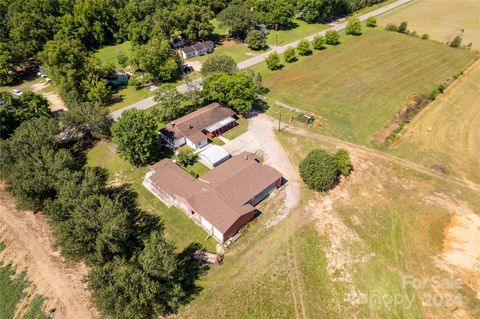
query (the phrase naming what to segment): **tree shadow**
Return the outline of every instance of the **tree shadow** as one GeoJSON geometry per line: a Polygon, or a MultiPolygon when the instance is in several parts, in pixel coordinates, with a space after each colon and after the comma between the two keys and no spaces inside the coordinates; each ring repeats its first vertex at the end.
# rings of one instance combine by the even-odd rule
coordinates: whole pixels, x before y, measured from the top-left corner
{"type": "Polygon", "coordinates": [[[151,165],[165,158],[169,158],[173,156],[174,152],[164,144],[161,142],[160,138],[158,138],[153,145],[151,151],[151,155],[150,159],[147,164],[151,165]]]}

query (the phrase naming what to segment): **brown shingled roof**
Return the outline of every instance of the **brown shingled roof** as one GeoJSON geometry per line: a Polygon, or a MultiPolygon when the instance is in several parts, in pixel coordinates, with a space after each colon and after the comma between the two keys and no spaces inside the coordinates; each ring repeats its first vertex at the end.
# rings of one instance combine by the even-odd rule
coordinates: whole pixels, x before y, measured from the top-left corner
{"type": "Polygon", "coordinates": [[[209,126],[210,126],[224,119],[234,115],[236,113],[228,108],[222,106],[221,104],[214,102],[182,117],[168,123],[164,129],[162,129],[162,133],[174,140],[178,139],[185,136],[194,142],[190,137],[190,135],[193,139],[197,139],[201,136],[197,134],[209,126]]]}
{"type": "Polygon", "coordinates": [[[196,179],[170,160],[165,159],[153,166],[154,172],[150,178],[155,187],[171,195],[177,195],[185,199],[196,212],[207,219],[215,228],[224,233],[243,215],[254,210],[253,206],[248,203],[255,196],[281,178],[282,176],[278,171],[269,166],[260,164],[256,159],[255,154],[245,152],[232,158],[205,174],[201,178],[196,179]]]}

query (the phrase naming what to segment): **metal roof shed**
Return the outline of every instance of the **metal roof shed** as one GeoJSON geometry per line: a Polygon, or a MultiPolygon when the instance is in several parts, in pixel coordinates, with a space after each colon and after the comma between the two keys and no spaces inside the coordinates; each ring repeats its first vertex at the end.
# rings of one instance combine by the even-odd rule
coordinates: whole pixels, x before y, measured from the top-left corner
{"type": "Polygon", "coordinates": [[[220,146],[216,145],[212,145],[198,154],[201,162],[208,167],[211,168],[215,167],[219,165],[231,157],[231,156],[225,149],[220,146]]]}

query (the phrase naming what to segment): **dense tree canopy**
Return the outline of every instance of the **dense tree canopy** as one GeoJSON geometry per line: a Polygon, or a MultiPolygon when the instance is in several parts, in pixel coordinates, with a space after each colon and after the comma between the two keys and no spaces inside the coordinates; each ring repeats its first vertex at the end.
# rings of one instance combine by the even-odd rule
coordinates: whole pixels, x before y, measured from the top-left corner
{"type": "Polygon", "coordinates": [[[70,152],[62,147],[60,141],[55,137],[60,131],[58,123],[54,118],[39,117],[23,122],[9,139],[1,142],[0,161],[0,177],[7,182],[8,190],[17,198],[19,207],[33,210],[42,208],[44,201],[55,196],[58,184],[67,177],[77,164],[70,152]]]}
{"type": "Polygon", "coordinates": [[[248,113],[259,101],[258,95],[261,89],[259,86],[250,75],[244,72],[238,72],[230,76],[228,73],[214,73],[209,75],[204,81],[204,85],[203,92],[204,96],[207,101],[217,101],[226,104],[237,112],[242,113],[248,113]]]}
{"type": "Polygon", "coordinates": [[[136,109],[132,109],[124,112],[120,118],[113,124],[111,128],[113,140],[117,145],[117,151],[126,159],[131,163],[135,165],[145,164],[151,158],[153,147],[158,137],[157,123],[152,114],[147,111],[141,111],[136,109]]]}
{"type": "Polygon", "coordinates": [[[238,70],[237,64],[234,59],[230,56],[226,55],[213,55],[208,57],[202,65],[201,72],[202,76],[205,77],[212,73],[223,72],[231,75],[237,72],[238,70]]]}
{"type": "Polygon", "coordinates": [[[177,90],[175,84],[164,84],[158,87],[158,88],[155,92],[155,100],[159,104],[152,109],[152,113],[157,120],[164,123],[169,122],[186,114],[193,109],[193,103],[188,99],[186,95],[181,93],[177,90]]]}
{"type": "Polygon", "coordinates": [[[176,54],[170,49],[170,46],[167,40],[163,40],[158,37],[154,37],[146,44],[134,47],[133,55],[131,59],[134,64],[141,70],[150,75],[153,80],[158,81],[171,81],[179,77],[181,73],[180,60],[176,54]]]}
{"type": "Polygon", "coordinates": [[[259,50],[267,48],[267,36],[261,32],[256,30],[251,30],[248,34],[245,40],[246,45],[247,44],[250,49],[255,50],[259,50]]]}
{"type": "Polygon", "coordinates": [[[27,120],[37,117],[51,117],[52,114],[49,108],[48,102],[45,98],[30,91],[26,91],[21,96],[17,97],[7,92],[0,92],[0,138],[4,139],[10,136],[21,123],[27,120]]]}
{"type": "Polygon", "coordinates": [[[256,12],[259,22],[264,24],[273,29],[280,29],[290,27],[292,20],[295,15],[295,1],[283,0],[256,0],[254,4],[253,10],[256,12]]]}
{"type": "Polygon", "coordinates": [[[255,25],[257,21],[255,14],[247,7],[244,5],[236,3],[232,3],[217,16],[222,26],[228,28],[229,32],[233,37],[242,39],[245,38],[248,33],[255,25]]]}

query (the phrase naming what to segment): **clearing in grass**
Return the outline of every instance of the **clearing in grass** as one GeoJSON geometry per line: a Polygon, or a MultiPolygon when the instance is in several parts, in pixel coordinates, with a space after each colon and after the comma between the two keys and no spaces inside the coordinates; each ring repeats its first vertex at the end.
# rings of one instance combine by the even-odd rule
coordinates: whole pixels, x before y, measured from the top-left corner
{"type": "Polygon", "coordinates": [[[301,58],[299,62],[289,64],[280,72],[269,71],[264,63],[253,68],[263,74],[263,83],[270,91],[268,98],[318,114],[324,119],[321,123],[321,131],[359,143],[370,144],[372,136],[380,130],[389,122],[408,100],[418,93],[427,95],[440,84],[457,74],[467,66],[475,57],[475,53],[467,50],[450,48],[437,42],[423,40],[402,34],[376,29],[364,30],[364,35],[357,37],[342,37],[340,45],[321,51],[315,51],[312,56],[301,58]]]}

